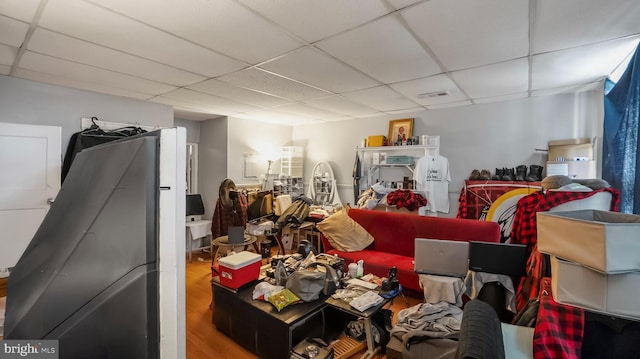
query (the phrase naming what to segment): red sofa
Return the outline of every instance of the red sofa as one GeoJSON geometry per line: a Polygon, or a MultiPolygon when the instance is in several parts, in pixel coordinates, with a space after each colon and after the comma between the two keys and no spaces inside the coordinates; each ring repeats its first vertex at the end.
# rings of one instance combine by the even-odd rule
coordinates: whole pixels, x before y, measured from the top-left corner
{"type": "Polygon", "coordinates": [[[370,233],[374,238],[373,243],[363,250],[355,252],[345,252],[334,249],[325,237],[321,236],[325,253],[336,255],[345,259],[345,271],[347,265],[360,259],[364,260],[364,271],[385,278],[388,274],[388,269],[393,266],[397,267],[398,279],[403,287],[412,291],[422,292],[419,283],[419,278],[413,267],[415,238],[423,238],[470,241],[500,242],[500,226],[495,222],[489,222],[467,219],[445,218],[360,209],[349,209],[348,215],[370,233]]]}

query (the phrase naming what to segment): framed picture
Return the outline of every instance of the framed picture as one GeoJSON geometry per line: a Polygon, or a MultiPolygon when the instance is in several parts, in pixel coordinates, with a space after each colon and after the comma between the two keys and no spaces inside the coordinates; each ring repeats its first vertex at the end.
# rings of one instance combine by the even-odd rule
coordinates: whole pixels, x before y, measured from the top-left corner
{"type": "Polygon", "coordinates": [[[389,145],[407,145],[407,140],[412,137],[413,122],[414,118],[405,119],[391,120],[389,123],[389,145]]]}

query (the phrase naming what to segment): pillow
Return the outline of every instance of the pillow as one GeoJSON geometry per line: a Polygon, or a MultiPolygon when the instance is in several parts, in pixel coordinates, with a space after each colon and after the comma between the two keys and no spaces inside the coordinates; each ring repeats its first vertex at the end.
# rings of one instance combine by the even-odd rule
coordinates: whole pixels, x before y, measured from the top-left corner
{"type": "Polygon", "coordinates": [[[372,243],[374,239],[363,227],[348,216],[348,209],[344,208],[322,221],[315,226],[321,231],[335,249],[346,252],[351,252],[360,251],[364,249],[372,243]]]}

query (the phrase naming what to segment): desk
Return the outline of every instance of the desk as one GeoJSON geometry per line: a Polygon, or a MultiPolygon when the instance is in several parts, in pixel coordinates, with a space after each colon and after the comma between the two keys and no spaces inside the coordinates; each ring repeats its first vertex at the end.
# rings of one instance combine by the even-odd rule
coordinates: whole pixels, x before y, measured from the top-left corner
{"type": "MultiPolygon", "coordinates": [[[[196,221],[189,221],[185,223],[186,233],[186,246],[188,253],[189,261],[192,262],[192,254],[193,250],[192,245],[193,240],[199,239],[212,235],[211,228],[212,220],[198,220],[196,221]]],[[[198,250],[208,248],[208,245],[197,248],[198,250]]]]}

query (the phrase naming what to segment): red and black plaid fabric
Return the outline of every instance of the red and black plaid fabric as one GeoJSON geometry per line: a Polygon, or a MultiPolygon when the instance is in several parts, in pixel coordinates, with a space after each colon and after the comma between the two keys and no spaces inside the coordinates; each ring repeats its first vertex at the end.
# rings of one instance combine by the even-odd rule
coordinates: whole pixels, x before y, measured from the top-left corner
{"type": "Polygon", "coordinates": [[[426,206],[427,200],[420,194],[412,191],[402,190],[397,190],[387,194],[387,203],[390,205],[394,205],[400,208],[406,208],[411,211],[416,211],[420,207],[426,206]]]}
{"type": "Polygon", "coordinates": [[[584,329],[584,310],[582,309],[557,303],[552,297],[550,277],[541,279],[541,288],[540,301],[533,340],[533,354],[535,359],[576,359],[581,357],[581,351],[584,329]]]}
{"type": "Polygon", "coordinates": [[[512,225],[511,242],[517,244],[526,244],[530,253],[537,241],[537,228],[536,213],[547,211],[554,207],[567,202],[587,198],[599,192],[610,192],[612,196],[610,211],[617,211],[619,204],[619,191],[613,188],[607,188],[586,192],[552,191],[545,192],[541,191],[535,192],[521,198],[518,202],[516,211],[512,225]]]}

